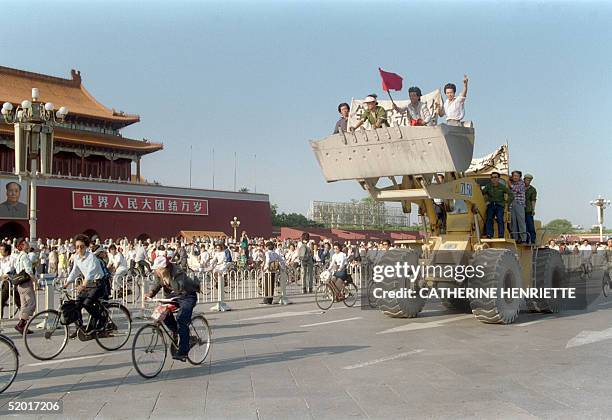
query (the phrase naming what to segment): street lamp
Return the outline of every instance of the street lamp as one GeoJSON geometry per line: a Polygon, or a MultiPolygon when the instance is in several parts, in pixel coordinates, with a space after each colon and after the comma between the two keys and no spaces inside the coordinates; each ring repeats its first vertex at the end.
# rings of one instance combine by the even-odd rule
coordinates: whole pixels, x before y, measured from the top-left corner
{"type": "Polygon", "coordinates": [[[39,101],[39,92],[38,88],[32,88],[32,100],[24,100],[15,108],[11,102],[4,102],[0,111],[6,124],[14,124],[15,140],[15,172],[20,178],[24,177],[30,181],[30,211],[29,215],[30,235],[30,241],[36,240],[36,180],[39,174],[48,175],[52,174],[53,148],[53,134],[55,125],[64,121],[69,109],[63,106],[56,110],[55,105],[50,102],[44,103],[39,101]]]}
{"type": "Polygon", "coordinates": [[[241,222],[239,221],[237,217],[235,217],[230,221],[230,225],[233,229],[234,235],[234,242],[238,241],[237,240],[237,230],[240,225],[241,222]]]}
{"type": "Polygon", "coordinates": [[[597,199],[590,201],[590,205],[597,207],[597,212],[598,222],[600,234],[600,242],[603,242],[603,233],[604,213],[604,209],[610,205],[610,200],[606,200],[599,195],[597,199]]]}

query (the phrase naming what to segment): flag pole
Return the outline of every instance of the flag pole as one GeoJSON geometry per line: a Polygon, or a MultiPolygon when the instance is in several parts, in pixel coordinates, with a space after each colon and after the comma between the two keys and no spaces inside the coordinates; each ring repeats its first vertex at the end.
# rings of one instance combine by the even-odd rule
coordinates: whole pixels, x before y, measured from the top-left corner
{"type": "Polygon", "coordinates": [[[395,104],[393,99],[390,93],[390,90],[387,90],[388,95],[392,103],[394,108],[396,107],[396,104],[395,104]]]}

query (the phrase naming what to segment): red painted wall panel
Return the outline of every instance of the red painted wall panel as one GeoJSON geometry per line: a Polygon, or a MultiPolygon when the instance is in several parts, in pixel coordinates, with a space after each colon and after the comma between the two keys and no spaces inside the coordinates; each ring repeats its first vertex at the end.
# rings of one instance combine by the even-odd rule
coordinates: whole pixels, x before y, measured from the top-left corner
{"type": "MultiPolygon", "coordinates": [[[[239,231],[246,230],[249,236],[257,236],[270,237],[272,232],[269,202],[228,199],[208,198],[209,216],[174,215],[141,213],[133,213],[82,211],[72,209],[72,188],[65,188],[39,186],[37,195],[38,207],[37,236],[43,238],[66,238],[93,228],[102,238],[127,236],[133,238],[145,233],[154,239],[175,236],[182,230],[201,230],[222,231],[230,235],[234,234],[228,222],[235,216],[242,222],[239,231]]],[[[18,221],[29,231],[28,221],[18,221]]],[[[73,188],[79,191],[89,191],[82,188],[73,188]]]]}

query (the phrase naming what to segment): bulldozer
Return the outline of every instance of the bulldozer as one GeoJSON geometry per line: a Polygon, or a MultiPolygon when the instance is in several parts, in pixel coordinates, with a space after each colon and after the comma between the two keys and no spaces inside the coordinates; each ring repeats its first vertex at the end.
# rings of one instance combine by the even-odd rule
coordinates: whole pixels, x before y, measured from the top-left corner
{"type": "MultiPolygon", "coordinates": [[[[543,247],[544,233],[540,222],[536,221],[537,237],[534,244],[518,243],[505,227],[503,237],[487,238],[483,234],[486,217],[486,202],[481,189],[489,182],[491,171],[499,172],[503,182],[509,185],[508,145],[503,145],[491,154],[479,159],[473,159],[475,131],[470,121],[460,126],[441,124],[434,126],[398,126],[338,133],[310,143],[326,182],[354,180],[375,200],[400,203],[404,212],[411,212],[413,204],[417,209],[424,236],[418,240],[395,242],[401,247],[385,252],[375,264],[383,266],[407,263],[409,267],[422,266],[451,268],[468,265],[482,267],[481,276],[462,281],[440,275],[441,270],[415,277],[395,275],[387,276],[377,284],[382,291],[413,290],[455,290],[468,287],[492,290],[562,288],[566,283],[566,270],[559,251],[543,247]],[[442,220],[434,207],[442,203],[446,208],[446,221],[442,220]],[[443,182],[438,176],[444,174],[443,182]]],[[[445,298],[442,303],[447,307],[472,314],[483,323],[511,324],[515,321],[521,309],[544,312],[559,312],[565,301],[558,296],[525,298],[520,296],[504,296],[499,293],[493,296],[478,296],[471,298],[445,298]]],[[[392,292],[376,299],[377,306],[386,316],[412,318],[421,312],[428,299],[418,292],[410,297],[395,297],[392,292]]],[[[504,221],[511,219],[506,205],[504,221]]]]}

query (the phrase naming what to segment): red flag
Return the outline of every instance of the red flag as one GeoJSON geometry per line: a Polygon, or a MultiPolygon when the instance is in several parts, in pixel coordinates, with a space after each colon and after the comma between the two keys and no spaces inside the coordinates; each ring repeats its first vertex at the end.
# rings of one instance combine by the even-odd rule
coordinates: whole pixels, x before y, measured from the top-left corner
{"type": "Polygon", "coordinates": [[[383,71],[380,67],[379,69],[380,75],[382,79],[382,89],[385,91],[394,90],[398,91],[402,89],[402,84],[403,80],[402,77],[397,74],[383,71]]]}

